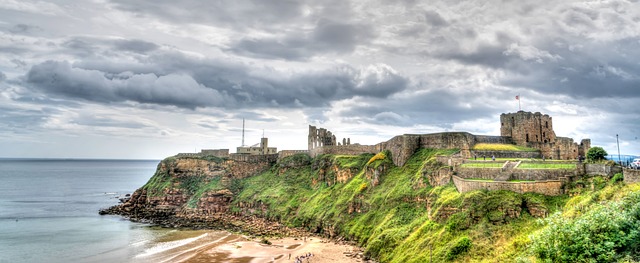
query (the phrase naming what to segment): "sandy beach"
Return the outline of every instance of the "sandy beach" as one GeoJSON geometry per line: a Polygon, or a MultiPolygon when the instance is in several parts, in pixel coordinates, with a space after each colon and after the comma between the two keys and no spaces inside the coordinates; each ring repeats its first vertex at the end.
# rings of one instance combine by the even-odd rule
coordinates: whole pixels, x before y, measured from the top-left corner
{"type": "Polygon", "coordinates": [[[265,244],[247,237],[222,231],[180,231],[156,241],[154,246],[149,248],[146,252],[135,257],[135,262],[183,262],[190,263],[213,262],[251,263],[282,262],[295,262],[296,257],[313,254],[313,256],[303,258],[301,262],[321,263],[326,262],[362,262],[362,260],[350,255],[356,255],[360,252],[358,248],[350,245],[337,244],[318,237],[295,238],[291,237],[268,239],[271,244],[265,244]]]}

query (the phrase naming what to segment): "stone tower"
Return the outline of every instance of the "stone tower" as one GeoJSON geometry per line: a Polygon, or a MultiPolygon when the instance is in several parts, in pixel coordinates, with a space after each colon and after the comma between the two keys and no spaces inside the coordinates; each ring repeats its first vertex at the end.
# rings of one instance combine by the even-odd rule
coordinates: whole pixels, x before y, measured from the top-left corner
{"type": "Polygon", "coordinates": [[[555,143],[556,137],[552,123],[552,118],[548,115],[538,112],[534,113],[521,111],[514,113],[501,114],[500,118],[501,124],[501,136],[510,137],[516,144],[525,146],[528,143],[555,143]]]}

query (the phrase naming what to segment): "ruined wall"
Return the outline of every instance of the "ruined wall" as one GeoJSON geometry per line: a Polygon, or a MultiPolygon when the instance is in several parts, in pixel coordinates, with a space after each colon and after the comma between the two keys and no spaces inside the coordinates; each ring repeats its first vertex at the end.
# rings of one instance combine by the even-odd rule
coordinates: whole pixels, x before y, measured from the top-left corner
{"type": "Polygon", "coordinates": [[[629,169],[625,168],[623,172],[624,180],[624,182],[628,184],[635,183],[639,183],[640,181],[640,170],[633,169],[629,169]]]}
{"type": "Polygon", "coordinates": [[[230,156],[229,155],[229,149],[202,149],[201,152],[202,155],[210,155],[220,157],[222,158],[230,156]]]}
{"type": "Polygon", "coordinates": [[[338,144],[336,140],[336,136],[332,134],[332,132],[326,129],[322,128],[318,128],[314,126],[309,125],[308,142],[308,150],[310,151],[315,148],[326,146],[333,146],[338,144]]]}
{"type": "Polygon", "coordinates": [[[325,146],[313,149],[309,151],[309,155],[312,157],[323,154],[347,155],[357,155],[365,153],[371,153],[373,154],[378,153],[377,147],[373,145],[365,145],[353,144],[351,145],[329,146],[325,146]]]}
{"type": "Polygon", "coordinates": [[[488,190],[506,190],[521,193],[533,192],[553,196],[561,195],[564,193],[563,188],[564,183],[560,180],[554,181],[518,182],[489,182],[466,180],[457,176],[453,176],[453,181],[458,191],[462,193],[477,190],[487,189],[488,190]]]}
{"type": "Polygon", "coordinates": [[[279,161],[287,157],[297,154],[309,154],[309,151],[307,150],[283,150],[278,153],[278,161],[279,161]]]}
{"type": "Polygon", "coordinates": [[[381,143],[376,146],[381,150],[388,150],[391,152],[394,165],[401,166],[420,148],[449,149],[460,149],[460,154],[462,158],[470,158],[470,150],[475,144],[475,136],[469,133],[463,132],[446,132],[444,133],[438,133],[417,135],[411,134],[400,135],[393,138],[386,142],[381,143]]]}
{"type": "Polygon", "coordinates": [[[393,163],[397,166],[401,166],[419,149],[420,145],[420,135],[400,135],[394,137],[388,141],[383,143],[379,144],[377,148],[381,150],[390,150],[393,163]]]}

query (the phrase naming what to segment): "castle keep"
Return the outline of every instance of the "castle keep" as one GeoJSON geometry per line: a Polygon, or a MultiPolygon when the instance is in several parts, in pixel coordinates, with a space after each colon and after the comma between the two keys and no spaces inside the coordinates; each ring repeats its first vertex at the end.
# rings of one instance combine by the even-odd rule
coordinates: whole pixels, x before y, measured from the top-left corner
{"type": "Polygon", "coordinates": [[[570,138],[564,137],[557,137],[553,129],[552,118],[548,115],[538,112],[534,113],[521,111],[514,113],[501,114],[500,118],[501,124],[501,136],[510,138],[517,145],[538,149],[543,157],[554,159],[562,159],[567,160],[572,159],[576,159],[580,156],[584,156],[590,147],[590,139],[582,139],[579,145],[570,138]]]}

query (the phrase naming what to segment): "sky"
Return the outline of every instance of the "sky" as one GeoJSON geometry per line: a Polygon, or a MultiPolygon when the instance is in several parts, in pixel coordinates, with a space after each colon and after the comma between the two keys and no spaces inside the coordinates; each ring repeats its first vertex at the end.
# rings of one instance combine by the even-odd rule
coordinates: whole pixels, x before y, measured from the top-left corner
{"type": "Polygon", "coordinates": [[[499,115],[519,110],[515,96],[519,94],[521,110],[551,115],[556,135],[576,139],[590,138],[593,146],[601,146],[610,153],[617,153],[616,134],[622,154],[640,154],[640,4],[637,0],[585,1],[558,0],[542,1],[364,1],[222,0],[216,1],[118,0],[52,1],[0,0],[0,157],[158,159],[181,152],[194,152],[203,149],[230,148],[233,153],[242,140],[242,119],[246,120],[245,145],[258,144],[263,134],[277,150],[307,149],[308,124],[329,129],[340,139],[348,137],[352,143],[375,144],[401,134],[464,131],[476,134],[499,135],[499,115]]]}

